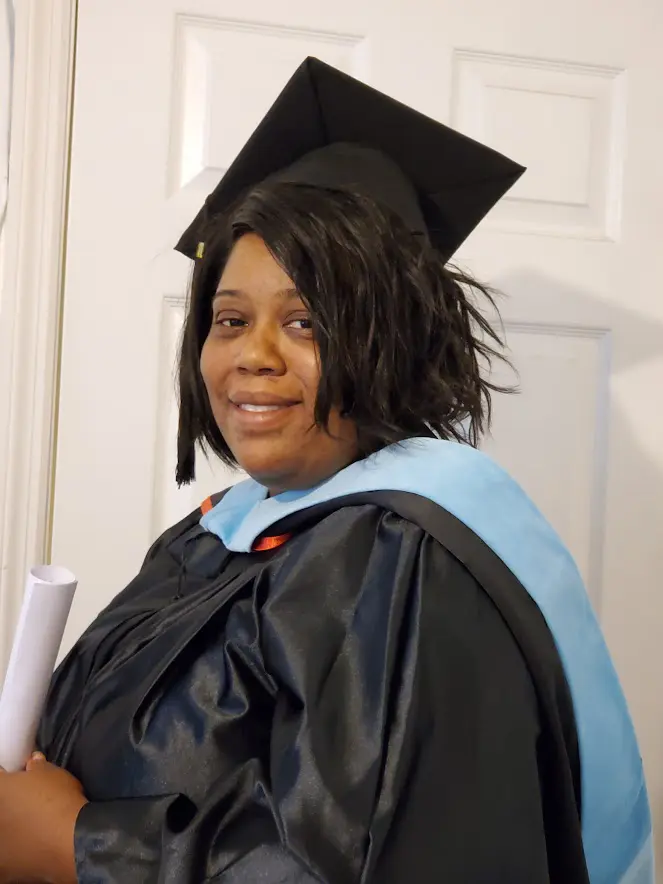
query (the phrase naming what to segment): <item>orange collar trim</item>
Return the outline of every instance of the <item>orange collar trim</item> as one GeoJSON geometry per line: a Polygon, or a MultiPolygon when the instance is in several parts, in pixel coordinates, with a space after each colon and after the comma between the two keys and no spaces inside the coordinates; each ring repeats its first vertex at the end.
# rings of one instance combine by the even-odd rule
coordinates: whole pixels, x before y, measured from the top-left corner
{"type": "Polygon", "coordinates": [[[256,541],[253,546],[253,551],[258,552],[267,551],[275,549],[286,543],[292,536],[292,534],[288,533],[283,535],[268,537],[264,537],[256,541]]]}

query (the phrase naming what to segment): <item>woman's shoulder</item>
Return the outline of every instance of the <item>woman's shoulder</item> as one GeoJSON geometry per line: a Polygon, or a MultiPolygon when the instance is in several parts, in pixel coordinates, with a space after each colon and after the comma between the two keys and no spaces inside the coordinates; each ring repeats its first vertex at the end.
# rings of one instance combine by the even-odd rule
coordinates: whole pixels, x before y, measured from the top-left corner
{"type": "Polygon", "coordinates": [[[333,626],[326,633],[337,636],[339,648],[349,641],[360,640],[366,650],[382,643],[386,624],[411,634],[426,658],[446,667],[454,657],[457,666],[469,673],[481,669],[494,686],[502,676],[502,688],[521,686],[517,694],[535,708],[532,677],[556,688],[556,696],[547,698],[553,707],[563,699],[565,719],[572,716],[566,680],[553,636],[535,601],[496,553],[479,536],[449,512],[426,498],[402,492],[369,492],[301,512],[269,530],[293,533],[290,542],[274,555],[266,634],[289,621],[302,636],[301,626],[313,615],[319,627],[310,631],[312,645],[303,652],[313,657],[322,616],[333,626]]]}
{"type": "MultiPolygon", "coordinates": [[[[269,593],[261,609],[261,630],[266,665],[289,690],[299,695],[298,673],[306,673],[306,685],[327,684],[348,666],[369,693],[377,672],[392,685],[405,681],[416,670],[417,690],[427,706],[422,714],[433,716],[433,704],[442,716],[455,690],[465,691],[465,704],[480,704],[484,710],[502,705],[504,715],[526,720],[534,737],[539,727],[536,694],[524,653],[504,615],[480,581],[450,547],[455,544],[436,537],[397,499],[379,498],[338,502],[336,507],[309,511],[307,521],[284,526],[293,532],[290,541],[270,558],[269,593]]],[[[540,618],[521,588],[519,603],[533,629],[541,628],[540,618]]]]}

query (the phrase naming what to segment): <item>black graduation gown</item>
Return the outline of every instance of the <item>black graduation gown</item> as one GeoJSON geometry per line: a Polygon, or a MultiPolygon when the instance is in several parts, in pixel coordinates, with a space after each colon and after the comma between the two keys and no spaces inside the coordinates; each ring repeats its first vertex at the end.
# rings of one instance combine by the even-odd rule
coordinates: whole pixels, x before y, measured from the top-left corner
{"type": "Polygon", "coordinates": [[[581,837],[578,745],[569,690],[551,634],[535,603],[504,565],[473,533],[434,503],[402,492],[377,492],[337,501],[300,513],[271,533],[294,532],[289,542],[269,552],[235,554],[199,525],[199,511],[165,533],[152,548],[139,574],[86,631],[54,676],[38,741],[49,760],[68,769],[81,780],[90,802],[81,812],[76,829],[77,878],[84,884],[227,882],[231,884],[451,882],[455,884],[587,884],[581,837]]]}

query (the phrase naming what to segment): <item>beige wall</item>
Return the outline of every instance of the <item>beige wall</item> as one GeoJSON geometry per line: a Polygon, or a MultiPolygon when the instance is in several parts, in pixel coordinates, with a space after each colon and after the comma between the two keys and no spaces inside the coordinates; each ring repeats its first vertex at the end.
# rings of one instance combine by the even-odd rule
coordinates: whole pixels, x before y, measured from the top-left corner
{"type": "MultiPolygon", "coordinates": [[[[0,281],[2,281],[3,259],[3,246],[4,236],[3,231],[8,185],[9,163],[10,98],[13,18],[13,3],[9,0],[0,0],[0,281]]],[[[2,286],[0,282],[0,309],[2,304],[2,286]]]]}

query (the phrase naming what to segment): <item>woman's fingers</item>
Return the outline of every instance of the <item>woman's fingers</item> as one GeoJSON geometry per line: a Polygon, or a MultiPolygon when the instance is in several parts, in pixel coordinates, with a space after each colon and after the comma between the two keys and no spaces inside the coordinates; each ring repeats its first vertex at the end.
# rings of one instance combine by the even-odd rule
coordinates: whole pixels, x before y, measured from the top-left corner
{"type": "Polygon", "coordinates": [[[26,771],[30,771],[39,765],[46,762],[46,758],[44,754],[40,752],[34,752],[31,756],[26,765],[26,771]]]}

